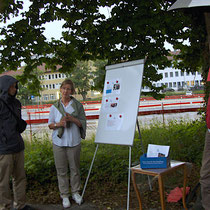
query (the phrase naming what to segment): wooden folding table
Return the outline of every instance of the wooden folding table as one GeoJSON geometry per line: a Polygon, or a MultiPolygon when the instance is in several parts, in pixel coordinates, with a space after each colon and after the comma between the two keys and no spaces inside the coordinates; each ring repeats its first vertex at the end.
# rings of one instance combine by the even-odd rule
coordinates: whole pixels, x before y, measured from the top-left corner
{"type": "Polygon", "coordinates": [[[165,204],[164,185],[163,176],[167,175],[177,170],[183,170],[183,193],[182,200],[184,209],[188,210],[187,209],[186,204],[186,198],[185,200],[186,195],[186,191],[187,173],[187,167],[185,162],[183,162],[171,160],[170,163],[170,167],[162,169],[142,169],[141,170],[140,165],[135,166],[131,168],[132,178],[134,188],[138,199],[139,205],[140,210],[144,210],[142,208],[142,203],[139,190],[138,190],[136,182],[136,178],[135,175],[138,174],[143,174],[153,176],[157,176],[159,185],[159,188],[160,198],[162,210],[164,210],[166,209],[165,204]]]}

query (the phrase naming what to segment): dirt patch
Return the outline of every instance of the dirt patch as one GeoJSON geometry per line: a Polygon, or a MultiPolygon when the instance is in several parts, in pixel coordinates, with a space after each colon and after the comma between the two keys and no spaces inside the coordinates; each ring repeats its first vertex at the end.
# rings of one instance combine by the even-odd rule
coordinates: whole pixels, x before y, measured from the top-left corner
{"type": "MultiPolygon", "coordinates": [[[[101,185],[96,183],[94,184],[90,183],[92,184],[88,184],[85,192],[84,199],[85,202],[92,203],[100,209],[103,210],[126,209],[127,205],[127,185],[120,184],[114,185],[111,183],[101,183],[101,185]]],[[[28,187],[27,196],[29,203],[38,204],[60,204],[61,202],[57,185],[57,183],[51,184],[47,184],[44,186],[39,185],[39,184],[34,182],[28,187]]],[[[143,209],[146,210],[157,210],[161,209],[160,199],[159,195],[158,184],[157,180],[151,178],[152,191],[148,184],[148,177],[140,175],[137,179],[139,188],[141,193],[143,209]]],[[[165,194],[170,193],[170,191],[176,187],[182,187],[182,182],[183,174],[180,172],[178,172],[172,176],[164,178],[165,194]]],[[[199,179],[199,174],[200,168],[193,166],[192,170],[188,178],[187,186],[188,186],[192,189],[198,183],[199,179]]],[[[130,200],[129,205],[131,210],[139,209],[137,198],[131,181],[130,194],[130,200]]],[[[179,210],[183,209],[182,202],[182,201],[175,203],[166,203],[166,210],[179,210]]]]}

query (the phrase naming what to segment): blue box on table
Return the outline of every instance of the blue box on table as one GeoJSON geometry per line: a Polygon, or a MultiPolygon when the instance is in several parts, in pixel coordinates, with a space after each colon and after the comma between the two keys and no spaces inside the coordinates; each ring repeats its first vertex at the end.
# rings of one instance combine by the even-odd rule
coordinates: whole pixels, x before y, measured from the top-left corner
{"type": "Polygon", "coordinates": [[[140,156],[140,166],[142,169],[159,168],[166,168],[170,167],[170,160],[169,156],[167,157],[147,157],[147,154],[142,154],[144,155],[140,156]]]}

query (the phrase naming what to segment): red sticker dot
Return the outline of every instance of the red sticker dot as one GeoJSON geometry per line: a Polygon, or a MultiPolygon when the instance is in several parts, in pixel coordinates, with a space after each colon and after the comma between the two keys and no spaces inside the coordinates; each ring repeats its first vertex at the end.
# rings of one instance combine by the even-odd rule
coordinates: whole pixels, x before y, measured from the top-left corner
{"type": "Polygon", "coordinates": [[[109,84],[109,82],[106,83],[109,84]]]}
{"type": "Polygon", "coordinates": [[[122,116],[123,115],[118,116],[121,118],[122,116]]]}
{"type": "Polygon", "coordinates": [[[112,115],[109,115],[109,117],[112,117],[112,115]]]}
{"type": "Polygon", "coordinates": [[[118,83],[118,81],[115,82],[118,83]]]}
{"type": "Polygon", "coordinates": [[[115,99],[118,100],[118,97],[115,99]]]}

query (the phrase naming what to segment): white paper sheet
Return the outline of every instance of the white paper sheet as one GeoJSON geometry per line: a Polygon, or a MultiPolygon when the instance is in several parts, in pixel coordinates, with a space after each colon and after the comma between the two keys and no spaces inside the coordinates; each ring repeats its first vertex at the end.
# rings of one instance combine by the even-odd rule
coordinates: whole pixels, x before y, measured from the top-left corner
{"type": "Polygon", "coordinates": [[[103,111],[109,113],[113,112],[117,112],[119,104],[119,96],[115,96],[113,97],[105,97],[105,99],[102,105],[102,107],[103,111]]]}
{"type": "Polygon", "coordinates": [[[147,153],[147,157],[167,157],[169,153],[170,146],[159,145],[149,144],[148,146],[147,153]]]}
{"type": "Polygon", "coordinates": [[[105,83],[104,91],[104,95],[107,95],[118,94],[119,96],[121,88],[121,83],[120,79],[114,79],[110,80],[106,80],[105,83]]]}
{"type": "Polygon", "coordinates": [[[106,128],[104,129],[109,130],[120,130],[123,122],[123,114],[109,114],[107,115],[106,124],[106,128]]]}

